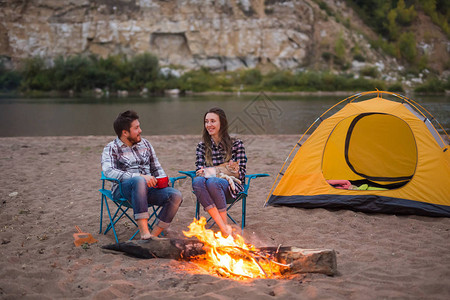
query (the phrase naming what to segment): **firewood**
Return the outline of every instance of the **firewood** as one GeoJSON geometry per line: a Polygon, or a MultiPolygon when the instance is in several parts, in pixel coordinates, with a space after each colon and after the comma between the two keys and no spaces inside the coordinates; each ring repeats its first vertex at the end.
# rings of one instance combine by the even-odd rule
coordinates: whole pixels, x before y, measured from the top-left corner
{"type": "Polygon", "coordinates": [[[331,249],[303,249],[295,247],[262,247],[258,249],[267,255],[271,255],[277,262],[288,265],[284,272],[294,273],[292,274],[301,273],[320,273],[332,276],[337,273],[337,265],[336,252],[331,249]]]}
{"type": "MultiPolygon", "coordinates": [[[[337,272],[337,263],[335,250],[329,249],[303,249],[295,247],[261,247],[250,253],[246,254],[241,251],[243,255],[253,255],[272,259],[275,263],[284,264],[283,273],[295,274],[300,273],[320,273],[328,275],[335,275],[337,272]]],[[[204,244],[198,240],[188,239],[175,239],[159,238],[157,239],[143,240],[126,242],[102,246],[103,249],[108,250],[118,251],[134,257],[146,259],[157,258],[166,258],[178,260],[188,260],[199,255],[205,254],[204,244]]]]}
{"type": "Polygon", "coordinates": [[[182,239],[178,239],[156,238],[158,239],[153,239],[133,241],[119,243],[102,246],[103,249],[124,252],[125,254],[139,258],[147,259],[156,258],[162,258],[179,259],[188,258],[200,255],[205,254],[203,247],[205,245],[197,240],[182,239]]]}

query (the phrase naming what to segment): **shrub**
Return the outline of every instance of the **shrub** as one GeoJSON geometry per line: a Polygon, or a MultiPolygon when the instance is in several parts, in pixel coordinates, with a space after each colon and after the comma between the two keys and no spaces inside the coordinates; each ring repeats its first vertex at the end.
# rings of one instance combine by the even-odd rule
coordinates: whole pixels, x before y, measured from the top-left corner
{"type": "Polygon", "coordinates": [[[372,66],[365,66],[360,72],[361,75],[364,76],[375,78],[378,78],[379,76],[379,72],[377,68],[372,66]]]}
{"type": "Polygon", "coordinates": [[[401,56],[403,58],[410,63],[414,63],[415,60],[417,55],[416,44],[414,33],[410,32],[405,32],[407,33],[404,33],[400,36],[398,45],[401,56]]]}
{"type": "Polygon", "coordinates": [[[157,57],[149,53],[144,53],[136,56],[131,59],[130,64],[130,72],[132,69],[132,74],[131,78],[135,85],[142,87],[147,83],[157,79],[159,69],[159,65],[157,57]]]}
{"type": "Polygon", "coordinates": [[[12,91],[17,89],[20,85],[22,79],[20,74],[16,71],[12,70],[7,70],[1,63],[0,68],[0,91],[12,91]]]}
{"type": "Polygon", "coordinates": [[[80,91],[92,82],[91,78],[87,78],[88,72],[93,62],[88,58],[80,55],[76,55],[65,58],[61,56],[57,57],[54,62],[54,66],[49,70],[54,78],[54,83],[53,88],[61,91],[71,90],[80,91]]]}
{"type": "Polygon", "coordinates": [[[287,88],[294,86],[295,79],[294,78],[293,74],[289,71],[275,71],[277,72],[272,72],[267,75],[266,76],[263,80],[262,83],[263,87],[272,90],[279,90],[287,88]]]}
{"type": "Polygon", "coordinates": [[[38,87],[35,85],[42,80],[35,80],[35,76],[36,77],[45,70],[45,65],[44,61],[42,57],[35,57],[31,58],[28,58],[23,61],[20,68],[20,72],[23,78],[21,84],[21,88],[25,90],[31,90],[38,87]]]}
{"type": "Polygon", "coordinates": [[[365,62],[365,58],[362,54],[358,53],[354,55],[353,59],[360,62],[365,62]]]}
{"type": "Polygon", "coordinates": [[[201,92],[210,90],[215,84],[214,76],[207,69],[203,68],[201,69],[187,72],[180,77],[180,88],[183,90],[188,90],[196,92],[201,92]]]}
{"type": "Polygon", "coordinates": [[[250,70],[246,70],[241,73],[240,78],[241,82],[246,85],[254,85],[252,86],[258,85],[261,83],[262,79],[262,75],[260,71],[256,69],[248,69],[250,70]]]}
{"type": "Polygon", "coordinates": [[[323,52],[322,54],[322,58],[327,62],[328,62],[332,59],[334,55],[332,53],[328,52],[323,52]]]}
{"type": "Polygon", "coordinates": [[[436,78],[429,78],[424,84],[417,86],[414,90],[415,92],[420,93],[444,93],[445,91],[445,83],[436,78]]]}
{"type": "Polygon", "coordinates": [[[387,87],[387,91],[394,92],[404,92],[404,90],[402,84],[399,82],[397,82],[392,84],[387,87]]]}
{"type": "Polygon", "coordinates": [[[343,33],[341,33],[335,43],[335,45],[334,49],[337,57],[340,61],[344,61],[345,63],[346,47],[345,40],[342,34],[343,33]]]}

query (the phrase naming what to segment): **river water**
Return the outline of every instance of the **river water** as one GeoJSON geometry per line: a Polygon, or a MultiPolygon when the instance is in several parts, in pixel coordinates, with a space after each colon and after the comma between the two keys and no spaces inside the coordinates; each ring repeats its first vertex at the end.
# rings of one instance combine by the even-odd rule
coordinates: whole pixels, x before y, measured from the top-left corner
{"type": "MultiPolygon", "coordinates": [[[[203,95],[172,97],[84,98],[16,98],[0,97],[0,136],[65,136],[114,135],[112,124],[118,113],[130,109],[138,112],[144,135],[200,134],[203,126],[203,114],[211,107],[218,106],[224,109],[227,114],[230,125],[230,131],[239,134],[302,134],[314,120],[334,104],[345,98],[345,96],[288,96],[260,94],[258,95],[203,95]]],[[[450,96],[418,96],[413,99],[429,110],[442,125],[446,131],[450,132],[450,96]]]]}

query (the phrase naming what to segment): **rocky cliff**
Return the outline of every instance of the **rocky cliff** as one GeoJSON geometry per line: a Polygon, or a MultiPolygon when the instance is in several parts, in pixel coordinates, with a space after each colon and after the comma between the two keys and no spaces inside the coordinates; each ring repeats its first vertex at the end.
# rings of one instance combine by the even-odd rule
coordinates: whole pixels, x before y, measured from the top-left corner
{"type": "MultiPolygon", "coordinates": [[[[323,1],[340,16],[341,21],[328,15],[312,0],[151,0],[0,0],[0,56],[14,63],[22,58],[38,55],[50,59],[59,55],[94,54],[104,57],[112,54],[123,53],[130,55],[149,51],[159,57],[161,65],[177,65],[189,69],[205,67],[215,70],[233,70],[245,67],[269,70],[276,68],[281,69],[316,68],[320,69],[333,68],[332,62],[326,55],[335,55],[337,40],[343,41],[346,61],[354,68],[360,68],[369,62],[385,73],[397,71],[400,67],[395,60],[371,48],[367,38],[375,36],[343,1],[323,1]],[[365,58],[364,64],[353,62],[353,49],[357,49],[365,58]],[[342,20],[348,20],[347,24],[343,24],[342,20]]],[[[440,46],[437,42],[426,51],[435,51],[437,47],[447,47],[443,54],[448,56],[448,40],[440,46]]]]}

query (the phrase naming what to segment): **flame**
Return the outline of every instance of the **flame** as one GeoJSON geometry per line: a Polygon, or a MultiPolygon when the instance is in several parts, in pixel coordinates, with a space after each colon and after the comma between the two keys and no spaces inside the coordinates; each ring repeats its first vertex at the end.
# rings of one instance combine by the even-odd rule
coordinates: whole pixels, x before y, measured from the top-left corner
{"type": "Polygon", "coordinates": [[[266,257],[261,256],[253,245],[245,243],[243,237],[238,234],[234,236],[223,237],[221,232],[214,233],[211,229],[205,229],[206,221],[205,217],[201,217],[199,221],[195,219],[188,227],[189,231],[183,231],[184,235],[188,237],[197,237],[201,242],[205,244],[206,252],[203,258],[203,263],[197,262],[207,268],[211,268],[221,275],[235,279],[254,278],[265,278],[280,274],[280,265],[276,263],[272,260],[266,257]]]}

